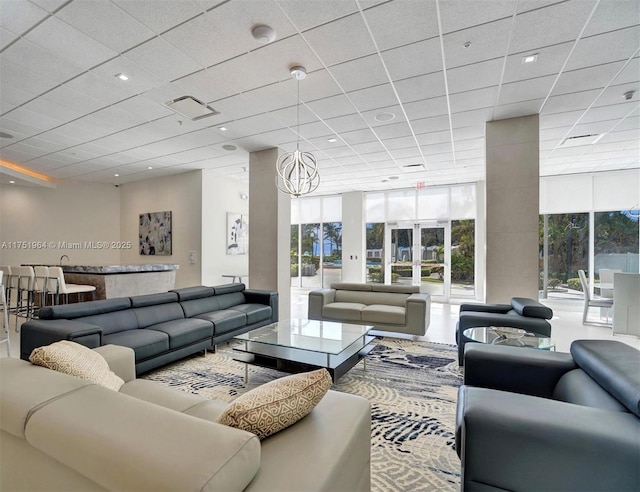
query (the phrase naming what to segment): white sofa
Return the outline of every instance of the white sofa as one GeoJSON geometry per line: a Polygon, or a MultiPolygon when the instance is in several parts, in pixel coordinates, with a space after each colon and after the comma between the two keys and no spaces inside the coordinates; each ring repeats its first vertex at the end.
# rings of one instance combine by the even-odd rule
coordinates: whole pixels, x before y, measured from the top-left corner
{"type": "Polygon", "coordinates": [[[426,293],[420,293],[419,286],[407,286],[371,283],[356,283],[339,282],[331,284],[330,288],[314,290],[309,293],[308,300],[308,315],[309,319],[336,321],[358,324],[373,325],[375,330],[402,333],[418,336],[425,334],[430,322],[430,295],[426,293]]]}
{"type": "Polygon", "coordinates": [[[214,422],[227,404],[221,401],[209,400],[148,380],[136,379],[133,350],[122,346],[108,345],[94,349],[104,356],[112,370],[126,382],[119,392],[18,359],[0,358],[0,491],[92,491],[96,490],[163,491],[370,491],[370,403],[363,398],[330,390],[308,415],[293,425],[261,441],[253,434],[214,422]]]}

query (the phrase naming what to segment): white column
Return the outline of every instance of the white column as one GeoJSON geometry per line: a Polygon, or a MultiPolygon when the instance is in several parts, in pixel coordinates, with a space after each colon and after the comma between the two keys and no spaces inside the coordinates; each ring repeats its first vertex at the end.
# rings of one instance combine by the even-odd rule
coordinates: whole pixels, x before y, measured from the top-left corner
{"type": "Polygon", "coordinates": [[[516,296],[538,299],[538,253],[539,179],[539,119],[538,114],[489,122],[485,126],[486,147],[486,302],[508,302],[510,298],[516,296]]]}
{"type": "Polygon", "coordinates": [[[342,280],[345,282],[354,282],[358,283],[366,281],[366,243],[365,228],[364,195],[363,191],[355,191],[342,194],[342,280]]]}
{"type": "Polygon", "coordinates": [[[279,149],[274,148],[250,153],[249,166],[250,177],[249,192],[249,280],[252,289],[278,290],[279,296],[279,319],[290,319],[291,304],[290,299],[290,235],[291,197],[279,192],[276,186],[276,162],[279,155],[279,149]]]}

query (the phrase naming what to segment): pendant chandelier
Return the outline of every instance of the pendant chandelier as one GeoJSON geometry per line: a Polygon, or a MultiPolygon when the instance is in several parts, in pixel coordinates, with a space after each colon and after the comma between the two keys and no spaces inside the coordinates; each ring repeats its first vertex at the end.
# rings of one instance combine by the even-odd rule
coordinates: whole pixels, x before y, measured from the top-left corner
{"type": "Polygon", "coordinates": [[[320,181],[316,157],[311,153],[299,151],[299,127],[300,93],[299,89],[300,81],[306,77],[306,71],[304,67],[298,66],[291,68],[290,74],[297,80],[298,89],[297,124],[297,129],[298,139],[295,151],[282,154],[278,159],[276,164],[277,168],[276,185],[281,192],[297,197],[313,192],[318,188],[320,181]]]}

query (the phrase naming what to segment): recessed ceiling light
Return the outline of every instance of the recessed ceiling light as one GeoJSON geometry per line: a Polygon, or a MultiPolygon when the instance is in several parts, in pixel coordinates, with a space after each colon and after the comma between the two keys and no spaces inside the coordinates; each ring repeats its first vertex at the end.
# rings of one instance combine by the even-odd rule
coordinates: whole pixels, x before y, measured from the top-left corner
{"type": "Polygon", "coordinates": [[[11,184],[15,184],[15,181],[14,180],[10,180],[9,183],[11,184]]]}
{"type": "Polygon", "coordinates": [[[119,177],[120,176],[117,172],[116,174],[115,172],[114,177],[119,177]]]}
{"type": "Polygon", "coordinates": [[[125,73],[121,73],[116,75],[117,78],[123,81],[125,81],[129,80],[129,78],[125,73]]]}
{"type": "Polygon", "coordinates": [[[537,52],[536,54],[527,55],[523,57],[522,62],[523,63],[532,63],[537,61],[538,56],[537,52]]]}
{"type": "Polygon", "coordinates": [[[335,138],[330,138],[329,137],[328,142],[333,143],[337,142],[337,139],[335,138]]]}
{"type": "Polygon", "coordinates": [[[152,166],[148,166],[147,168],[148,170],[152,170],[154,168],[152,166]]]}
{"type": "Polygon", "coordinates": [[[252,35],[259,43],[264,44],[268,44],[276,39],[276,34],[274,30],[270,27],[265,25],[256,25],[252,30],[252,35]]]}
{"type": "Polygon", "coordinates": [[[223,126],[218,128],[220,129],[218,130],[223,131],[227,131],[227,128],[223,126]]]}
{"type": "Polygon", "coordinates": [[[395,118],[395,114],[390,112],[380,112],[382,113],[378,113],[375,117],[375,120],[380,122],[384,122],[393,120],[395,118]]]}
{"type": "Polygon", "coordinates": [[[228,144],[226,144],[222,146],[223,149],[229,151],[234,151],[238,148],[236,146],[228,144]]]}

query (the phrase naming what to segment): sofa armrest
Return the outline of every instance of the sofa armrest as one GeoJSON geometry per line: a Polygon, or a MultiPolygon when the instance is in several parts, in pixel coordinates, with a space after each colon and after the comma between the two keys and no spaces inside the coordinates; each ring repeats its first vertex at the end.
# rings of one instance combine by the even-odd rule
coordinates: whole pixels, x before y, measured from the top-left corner
{"type": "Polygon", "coordinates": [[[308,319],[322,320],[322,307],[327,304],[335,302],[335,297],[336,289],[325,288],[323,289],[319,289],[309,292],[308,297],[308,319]]]}
{"type": "Polygon", "coordinates": [[[430,323],[430,316],[431,296],[427,293],[415,293],[407,296],[405,307],[405,324],[409,333],[417,335],[424,335],[430,323]]]}
{"type": "Polygon", "coordinates": [[[550,398],[560,378],[567,372],[577,368],[570,354],[558,352],[474,343],[470,343],[465,346],[464,361],[465,368],[464,377],[464,384],[471,386],[488,388],[550,398]]]}
{"type": "Polygon", "coordinates": [[[126,382],[136,379],[135,362],[135,354],[134,350],[128,347],[110,344],[93,349],[104,357],[112,371],[126,382]]]}
{"type": "Polygon", "coordinates": [[[278,293],[274,291],[261,290],[255,289],[245,289],[243,292],[246,300],[251,303],[263,304],[271,307],[272,311],[272,317],[273,321],[277,321],[279,318],[279,306],[278,293]]]}
{"type": "Polygon", "coordinates": [[[610,411],[539,398],[498,391],[462,386],[458,394],[458,411],[456,429],[457,448],[462,462],[462,490],[488,490],[491,486],[504,490],[640,490],[640,474],[637,469],[640,458],[640,420],[630,413],[610,411]]]}
{"type": "Polygon", "coordinates": [[[82,322],[63,319],[57,320],[37,320],[33,319],[23,324],[20,331],[20,347],[21,357],[24,361],[28,359],[33,349],[63,340],[68,340],[76,342],[91,348],[95,348],[102,345],[102,328],[96,325],[82,322]]]}
{"type": "Polygon", "coordinates": [[[510,304],[486,304],[462,303],[460,306],[460,312],[464,312],[468,311],[477,312],[498,313],[505,314],[513,308],[510,304]]]}

